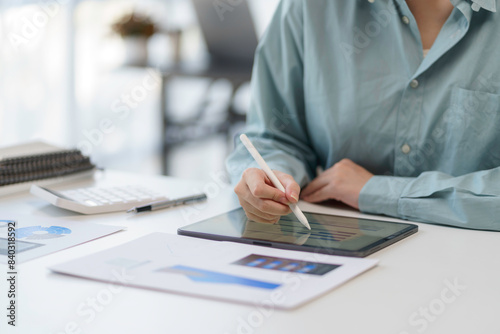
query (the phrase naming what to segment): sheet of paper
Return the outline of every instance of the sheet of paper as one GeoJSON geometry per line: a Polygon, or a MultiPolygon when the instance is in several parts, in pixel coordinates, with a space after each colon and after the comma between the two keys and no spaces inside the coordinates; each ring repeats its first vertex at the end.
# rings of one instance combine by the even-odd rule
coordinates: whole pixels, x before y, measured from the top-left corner
{"type": "Polygon", "coordinates": [[[193,295],[276,308],[294,308],[335,288],[376,265],[378,260],[332,256],[321,254],[276,249],[236,243],[213,241],[176,235],[153,233],[120,246],[52,267],[54,272],[142,288],[193,295]]]}
{"type": "Polygon", "coordinates": [[[14,239],[11,231],[15,230],[16,262],[20,263],[70,247],[117,232],[125,228],[122,227],[94,224],[87,222],[76,222],[66,221],[59,219],[46,219],[36,218],[25,216],[15,215],[17,220],[1,219],[4,217],[0,217],[0,263],[7,263],[9,252],[9,235],[11,246],[14,239]]]}
{"type": "Polygon", "coordinates": [[[17,157],[25,155],[42,154],[46,153],[55,152],[59,150],[63,150],[63,148],[48,144],[44,142],[37,141],[27,143],[13,146],[4,147],[0,148],[0,159],[17,157]]]}

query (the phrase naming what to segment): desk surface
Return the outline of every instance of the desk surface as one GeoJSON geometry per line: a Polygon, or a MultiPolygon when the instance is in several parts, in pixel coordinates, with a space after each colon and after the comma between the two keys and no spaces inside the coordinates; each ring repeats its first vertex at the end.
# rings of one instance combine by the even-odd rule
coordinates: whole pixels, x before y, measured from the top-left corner
{"type": "MultiPolygon", "coordinates": [[[[127,226],[125,231],[21,264],[18,270],[18,328],[7,327],[5,314],[7,286],[3,277],[0,281],[0,301],[3,314],[0,321],[0,333],[194,333],[246,334],[257,333],[366,333],[401,334],[426,333],[500,333],[500,323],[497,319],[500,309],[500,234],[421,224],[418,233],[371,256],[381,260],[377,267],[304,306],[292,311],[270,310],[264,312],[254,307],[199,298],[127,287],[113,294],[106,304],[96,302],[92,316],[88,311],[95,300],[109,294],[109,284],[54,274],[47,270],[49,266],[115,246],[153,232],[175,233],[178,227],[235,208],[238,204],[231,188],[217,180],[201,183],[157,176],[144,176],[112,171],[108,171],[97,177],[99,184],[141,183],[155,189],[164,189],[171,198],[203,190],[209,194],[210,201],[191,210],[177,208],[131,216],[120,213],[91,216],[84,216],[53,207],[27,193],[0,199],[0,212],[18,212],[35,217],[63,217],[67,220],[127,226]]],[[[369,217],[352,211],[329,208],[319,208],[326,212],[369,217]]],[[[301,208],[318,210],[318,206],[304,203],[301,208]]]]}

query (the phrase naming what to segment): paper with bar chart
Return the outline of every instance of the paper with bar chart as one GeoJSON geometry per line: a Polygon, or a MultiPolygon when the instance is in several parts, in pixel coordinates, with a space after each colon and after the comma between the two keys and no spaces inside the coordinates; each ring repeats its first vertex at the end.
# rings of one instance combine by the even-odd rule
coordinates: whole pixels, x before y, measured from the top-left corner
{"type": "Polygon", "coordinates": [[[91,279],[168,292],[181,293],[255,305],[265,305],[277,308],[294,308],[335,288],[376,265],[378,261],[373,259],[352,258],[277,249],[229,242],[221,242],[176,235],[153,233],[122,245],[50,268],[54,272],[91,279]],[[117,274],[131,278],[125,282],[116,280],[117,274]]]}

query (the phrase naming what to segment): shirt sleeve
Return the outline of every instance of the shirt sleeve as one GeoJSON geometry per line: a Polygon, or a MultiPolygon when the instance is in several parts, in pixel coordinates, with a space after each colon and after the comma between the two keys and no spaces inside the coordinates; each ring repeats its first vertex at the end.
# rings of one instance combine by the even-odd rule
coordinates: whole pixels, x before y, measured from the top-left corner
{"type": "Polygon", "coordinates": [[[500,167],[494,169],[472,173],[458,177],[454,177],[440,172],[426,172],[415,178],[409,178],[385,176],[373,176],[360,192],[359,202],[360,210],[367,213],[381,214],[410,220],[475,229],[500,231],[500,167]]]}
{"type": "MultiPolygon", "coordinates": [[[[316,157],[309,145],[309,137],[305,126],[303,76],[303,18],[302,11],[303,1],[286,0],[281,1],[270,24],[257,49],[255,59],[251,88],[252,95],[250,108],[247,118],[246,134],[272,169],[279,170],[292,175],[301,186],[310,181],[316,168],[316,157]]],[[[235,151],[227,158],[226,165],[233,184],[239,181],[244,170],[251,167],[258,167],[239,140],[237,140],[235,151]]]]}

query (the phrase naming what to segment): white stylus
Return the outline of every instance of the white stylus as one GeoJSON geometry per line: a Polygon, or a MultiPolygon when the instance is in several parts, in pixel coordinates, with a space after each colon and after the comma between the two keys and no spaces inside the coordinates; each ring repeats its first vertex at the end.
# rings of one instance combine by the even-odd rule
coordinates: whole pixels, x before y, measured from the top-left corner
{"type": "MultiPolygon", "coordinates": [[[[264,171],[271,181],[276,188],[285,193],[285,189],[279,180],[270,168],[254,146],[249,139],[245,134],[241,134],[240,139],[244,145],[260,167],[264,171]]],[[[307,228],[311,230],[308,220],[300,209],[297,204],[290,203],[289,206],[292,211],[301,223],[307,228]]]]}

